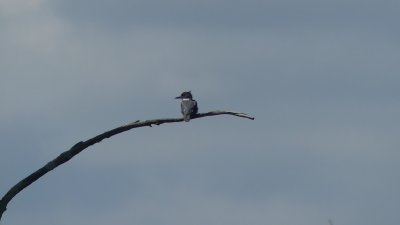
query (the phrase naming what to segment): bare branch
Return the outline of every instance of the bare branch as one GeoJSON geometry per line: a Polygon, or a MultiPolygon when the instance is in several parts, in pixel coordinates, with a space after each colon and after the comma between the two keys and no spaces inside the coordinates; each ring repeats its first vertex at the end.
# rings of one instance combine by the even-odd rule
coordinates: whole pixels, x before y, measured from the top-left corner
{"type": "MultiPolygon", "coordinates": [[[[53,160],[49,162],[44,166],[25,178],[15,185],[4,195],[0,201],[0,222],[4,212],[6,211],[8,203],[20,192],[24,189],[43,176],[60,165],[68,161],[78,154],[82,151],[90,146],[100,142],[105,139],[134,128],[156,125],[160,125],[165,123],[169,123],[182,122],[184,118],[166,118],[162,119],[157,119],[142,121],[137,120],[137,121],[127,124],[105,132],[92,138],[85,141],[81,141],[77,143],[68,150],[62,153],[57,157],[53,160]]],[[[190,119],[195,119],[210,116],[222,115],[226,114],[249,119],[254,120],[254,118],[244,113],[233,112],[227,111],[212,111],[210,112],[197,114],[190,119]]]]}

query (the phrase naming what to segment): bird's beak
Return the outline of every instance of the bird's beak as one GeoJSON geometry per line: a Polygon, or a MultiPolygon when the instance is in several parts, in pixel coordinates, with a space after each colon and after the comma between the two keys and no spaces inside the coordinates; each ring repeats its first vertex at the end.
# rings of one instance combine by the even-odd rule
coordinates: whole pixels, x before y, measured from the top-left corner
{"type": "Polygon", "coordinates": [[[177,97],[174,98],[176,99],[181,99],[183,97],[179,96],[177,97]]]}

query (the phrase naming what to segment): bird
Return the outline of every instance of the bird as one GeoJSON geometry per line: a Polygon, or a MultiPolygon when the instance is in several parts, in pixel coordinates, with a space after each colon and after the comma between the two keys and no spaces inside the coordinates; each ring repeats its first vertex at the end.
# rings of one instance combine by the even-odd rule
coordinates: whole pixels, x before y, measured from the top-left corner
{"type": "Polygon", "coordinates": [[[177,99],[181,99],[181,112],[183,116],[183,118],[185,122],[189,122],[192,117],[198,112],[198,108],[197,101],[193,99],[193,97],[191,93],[191,91],[186,91],[182,93],[181,94],[181,95],[177,97],[174,98],[177,99]]]}

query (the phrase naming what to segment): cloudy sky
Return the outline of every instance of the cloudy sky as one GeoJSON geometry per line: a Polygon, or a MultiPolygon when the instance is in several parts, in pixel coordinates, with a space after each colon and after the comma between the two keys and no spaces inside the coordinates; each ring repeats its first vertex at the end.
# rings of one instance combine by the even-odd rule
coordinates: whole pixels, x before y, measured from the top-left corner
{"type": "Polygon", "coordinates": [[[180,116],[179,102],[172,99],[185,90],[192,90],[202,112],[219,109],[245,112],[257,117],[254,121],[227,116],[209,117],[185,123],[167,124],[157,127],[135,129],[109,139],[89,148],[65,164],[43,177],[14,198],[2,219],[3,225],[85,225],[89,224],[194,225],[265,225],[327,225],[330,218],[335,225],[398,225],[400,206],[400,119],[399,92],[400,76],[400,31],[398,27],[400,2],[392,0],[117,0],[0,0],[0,146],[0,195],[4,194],[10,187],[76,143],[131,121],[180,116]]]}

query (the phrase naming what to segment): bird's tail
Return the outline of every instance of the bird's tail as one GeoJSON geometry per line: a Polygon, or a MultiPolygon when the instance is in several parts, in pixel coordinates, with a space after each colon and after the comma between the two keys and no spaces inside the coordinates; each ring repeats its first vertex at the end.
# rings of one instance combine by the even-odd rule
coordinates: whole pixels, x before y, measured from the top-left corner
{"type": "Polygon", "coordinates": [[[187,114],[183,115],[183,117],[185,122],[189,122],[190,120],[190,114],[187,114]]]}

